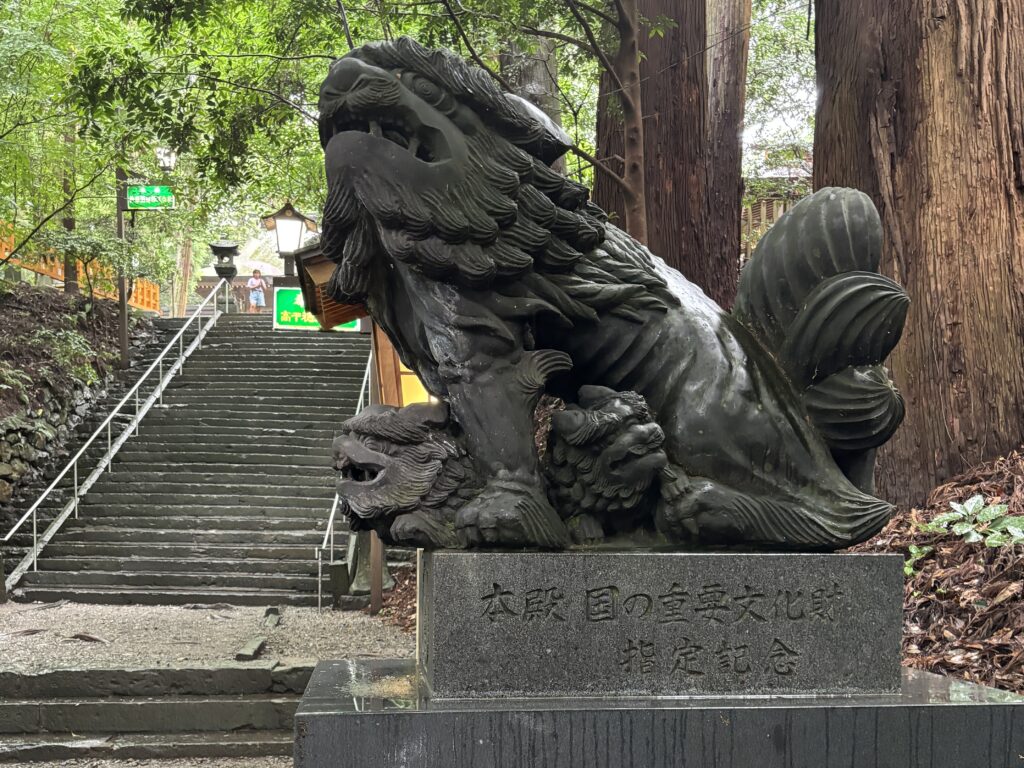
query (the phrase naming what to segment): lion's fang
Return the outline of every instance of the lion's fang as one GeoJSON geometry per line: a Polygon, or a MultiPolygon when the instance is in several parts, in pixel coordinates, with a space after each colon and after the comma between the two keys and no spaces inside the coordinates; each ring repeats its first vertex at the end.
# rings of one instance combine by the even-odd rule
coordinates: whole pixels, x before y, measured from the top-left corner
{"type": "Polygon", "coordinates": [[[380,125],[377,121],[371,120],[369,123],[370,133],[374,136],[380,138],[382,135],[382,131],[380,125]]]}

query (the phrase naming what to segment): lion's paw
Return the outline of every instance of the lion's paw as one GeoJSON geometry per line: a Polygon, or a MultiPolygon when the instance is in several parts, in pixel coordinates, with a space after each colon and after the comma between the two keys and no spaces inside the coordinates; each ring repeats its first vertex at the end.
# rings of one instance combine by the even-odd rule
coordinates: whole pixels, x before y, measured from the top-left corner
{"type": "Polygon", "coordinates": [[[460,541],[467,547],[498,545],[505,547],[538,547],[548,549],[562,549],[569,545],[569,534],[564,524],[541,491],[540,480],[532,482],[503,471],[488,484],[478,496],[459,511],[456,520],[456,528],[460,541]]]}

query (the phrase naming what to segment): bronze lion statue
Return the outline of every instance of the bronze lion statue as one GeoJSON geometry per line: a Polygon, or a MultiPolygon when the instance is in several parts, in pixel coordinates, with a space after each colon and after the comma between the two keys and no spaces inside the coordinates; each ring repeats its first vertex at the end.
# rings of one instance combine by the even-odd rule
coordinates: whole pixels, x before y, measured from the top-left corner
{"type": "MultiPolygon", "coordinates": [[[[903,402],[882,365],[901,335],[909,301],[902,288],[878,273],[882,243],[879,218],[868,196],[850,189],[822,189],[796,205],[763,237],[741,276],[735,307],[727,312],[615,225],[588,198],[588,188],[553,171],[550,164],[569,149],[568,138],[535,108],[497,88],[487,74],[446,50],[429,50],[405,38],[358,48],[334,63],[321,89],[319,126],[328,183],[322,238],[323,252],[337,264],[328,288],[339,301],[364,304],[432,394],[447,405],[478,483],[469,500],[416,535],[427,546],[563,548],[571,544],[569,516],[555,508],[535,448],[533,414],[542,392],[575,402],[583,386],[639,395],[660,432],[666,466],[659,468],[648,506],[613,526],[604,511],[600,531],[648,524],[663,543],[739,543],[828,551],[862,541],[883,527],[892,506],[872,495],[875,449],[891,437],[903,418],[903,402]]],[[[344,478],[343,496],[365,498],[377,480],[344,478]]],[[[377,512],[393,523],[385,503],[377,512]]]]}

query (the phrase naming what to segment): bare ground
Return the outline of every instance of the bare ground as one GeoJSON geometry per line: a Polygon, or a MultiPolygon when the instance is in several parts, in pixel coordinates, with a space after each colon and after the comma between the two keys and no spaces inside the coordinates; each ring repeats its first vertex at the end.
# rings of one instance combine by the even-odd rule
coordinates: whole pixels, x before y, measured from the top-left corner
{"type": "Polygon", "coordinates": [[[227,606],[199,609],[164,606],[111,606],[69,603],[48,605],[11,603],[0,607],[0,671],[35,672],[67,668],[112,668],[178,666],[189,663],[207,664],[234,661],[235,652],[256,635],[269,638],[260,660],[309,661],[347,657],[408,657],[414,653],[414,637],[361,612],[322,612],[312,608],[282,607],[280,624],[272,629],[264,626],[264,608],[227,606]]]}

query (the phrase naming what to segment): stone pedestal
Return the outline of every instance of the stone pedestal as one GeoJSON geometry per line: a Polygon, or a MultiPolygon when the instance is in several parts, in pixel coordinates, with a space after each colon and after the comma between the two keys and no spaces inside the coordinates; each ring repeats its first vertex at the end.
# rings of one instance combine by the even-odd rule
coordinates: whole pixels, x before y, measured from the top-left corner
{"type": "Polygon", "coordinates": [[[433,698],[472,698],[502,696],[643,696],[730,694],[887,693],[898,690],[902,591],[902,558],[892,555],[833,554],[679,553],[500,553],[438,552],[421,556],[419,659],[433,698]]]}
{"type": "Polygon", "coordinates": [[[334,768],[345,765],[379,768],[736,768],[1008,768],[1019,765],[1024,749],[1024,697],[906,669],[899,694],[860,696],[669,698],[553,698],[440,701],[430,698],[413,661],[356,660],[323,662],[317,666],[295,717],[295,768],[334,768]]]}
{"type": "Polygon", "coordinates": [[[1024,753],[1024,698],[899,667],[902,576],[899,556],[729,553],[494,553],[442,552],[421,556],[418,661],[335,661],[319,663],[296,714],[296,768],[361,765],[377,768],[670,768],[1008,768],[1024,753]]]}

